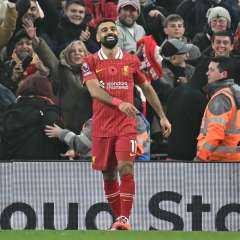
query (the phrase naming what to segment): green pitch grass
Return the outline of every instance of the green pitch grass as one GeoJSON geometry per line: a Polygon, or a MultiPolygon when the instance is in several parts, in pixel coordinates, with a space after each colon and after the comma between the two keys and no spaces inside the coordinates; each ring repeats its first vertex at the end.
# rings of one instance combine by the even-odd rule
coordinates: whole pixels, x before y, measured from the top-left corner
{"type": "Polygon", "coordinates": [[[167,232],[153,231],[149,232],[139,231],[113,231],[115,232],[107,231],[46,231],[27,231],[0,231],[0,240],[240,240],[240,233],[234,232],[180,232],[167,232]]]}

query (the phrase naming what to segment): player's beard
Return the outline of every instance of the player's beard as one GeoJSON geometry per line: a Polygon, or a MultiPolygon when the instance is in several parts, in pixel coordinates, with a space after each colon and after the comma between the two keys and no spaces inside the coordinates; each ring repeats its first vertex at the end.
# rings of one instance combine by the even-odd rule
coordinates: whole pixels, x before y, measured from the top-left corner
{"type": "Polygon", "coordinates": [[[106,36],[102,39],[101,40],[101,44],[105,47],[109,49],[112,49],[117,45],[118,41],[118,36],[114,34],[109,35],[111,34],[108,35],[106,36]],[[112,39],[107,39],[110,37],[112,37],[112,39]]]}

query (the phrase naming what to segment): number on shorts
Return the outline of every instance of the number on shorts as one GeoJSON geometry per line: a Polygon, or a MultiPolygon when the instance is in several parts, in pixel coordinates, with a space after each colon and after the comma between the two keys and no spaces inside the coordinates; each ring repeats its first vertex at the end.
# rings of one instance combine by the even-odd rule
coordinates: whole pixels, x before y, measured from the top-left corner
{"type": "Polygon", "coordinates": [[[137,144],[136,140],[130,140],[131,144],[131,153],[136,153],[137,151],[137,144]]]}

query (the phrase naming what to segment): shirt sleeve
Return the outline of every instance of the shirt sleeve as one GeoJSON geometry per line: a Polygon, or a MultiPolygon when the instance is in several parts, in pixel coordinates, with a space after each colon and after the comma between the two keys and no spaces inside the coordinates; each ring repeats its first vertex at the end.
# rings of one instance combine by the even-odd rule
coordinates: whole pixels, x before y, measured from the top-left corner
{"type": "Polygon", "coordinates": [[[145,75],[140,69],[141,64],[139,59],[135,56],[134,58],[135,62],[135,66],[134,79],[136,84],[140,85],[144,83],[145,82],[147,82],[147,77],[145,75]]]}
{"type": "Polygon", "coordinates": [[[95,73],[93,57],[89,56],[85,58],[82,64],[81,68],[83,79],[83,84],[87,83],[85,82],[89,80],[94,80],[98,79],[95,73]]]}

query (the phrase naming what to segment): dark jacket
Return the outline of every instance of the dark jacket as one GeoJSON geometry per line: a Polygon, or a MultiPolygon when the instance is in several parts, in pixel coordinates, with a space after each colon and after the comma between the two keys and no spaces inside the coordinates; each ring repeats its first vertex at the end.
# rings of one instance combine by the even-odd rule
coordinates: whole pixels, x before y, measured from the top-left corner
{"type": "MultiPolygon", "coordinates": [[[[76,25],[70,22],[68,18],[64,15],[62,15],[59,20],[59,22],[54,32],[53,37],[54,51],[56,55],[59,55],[62,50],[68,46],[71,42],[75,40],[79,40],[82,31],[85,31],[91,18],[88,14],[80,25],[76,25]]],[[[94,53],[99,49],[99,45],[92,39],[95,39],[95,35],[93,38],[93,33],[92,33],[90,38],[86,41],[84,42],[88,51],[92,53],[94,53]]],[[[91,33],[91,28],[90,31],[91,33]]]]}
{"type": "Polygon", "coordinates": [[[82,79],[82,75],[80,70],[80,66],[76,67],[70,66],[67,62],[66,55],[69,50],[69,46],[61,52],[59,61],[53,53],[44,40],[40,38],[40,43],[33,42],[33,46],[39,57],[43,61],[44,65],[50,69],[50,75],[49,77],[53,84],[53,88],[55,89],[55,93],[58,97],[60,102],[60,110],[63,115],[64,124],[66,128],[77,133],[80,132],[83,125],[92,115],[92,99],[87,88],[83,86],[82,79]]]}
{"type": "MultiPolygon", "coordinates": [[[[193,61],[190,61],[190,64],[196,66],[196,69],[192,77],[192,78],[191,82],[196,86],[203,83],[204,83],[205,86],[207,83],[207,76],[206,74],[208,70],[208,66],[212,57],[214,57],[214,53],[212,47],[210,47],[206,49],[205,50],[200,58],[193,61]]],[[[240,56],[238,55],[230,54],[231,62],[231,71],[229,71],[229,78],[234,79],[235,83],[239,85],[240,85],[240,70],[239,66],[240,62],[240,56]]]]}
{"type": "Polygon", "coordinates": [[[168,156],[173,159],[180,160],[193,160],[196,154],[197,138],[201,124],[202,118],[207,101],[205,97],[200,90],[194,88],[189,84],[184,84],[174,89],[168,99],[167,106],[167,117],[171,123],[172,129],[171,134],[168,139],[168,156]]]}
{"type": "Polygon", "coordinates": [[[141,6],[141,11],[140,15],[137,20],[137,23],[141,25],[144,29],[146,33],[146,35],[152,34],[158,45],[160,45],[163,41],[165,37],[165,34],[163,30],[163,25],[165,18],[168,14],[168,12],[162,7],[158,6],[154,3],[150,3],[143,6],[141,6]],[[157,17],[151,17],[150,18],[149,13],[151,10],[157,10],[161,12],[161,15],[157,17]]]}
{"type": "Polygon", "coordinates": [[[41,160],[55,159],[59,159],[59,154],[66,150],[58,141],[57,139],[50,139],[45,135],[44,130],[46,125],[52,125],[59,122],[59,111],[57,106],[49,103],[47,100],[35,97],[23,97],[18,100],[18,102],[13,104],[9,106],[4,115],[3,124],[3,137],[4,155],[6,159],[15,159],[32,160],[36,159],[41,160]]]}
{"type": "MultiPolygon", "coordinates": [[[[185,25],[187,30],[185,34],[189,37],[192,38],[196,33],[203,32],[204,28],[207,23],[207,21],[206,14],[209,8],[219,6],[226,8],[228,10],[231,17],[232,21],[231,21],[233,29],[236,29],[236,27],[238,23],[238,13],[233,3],[229,4],[229,0],[223,0],[219,3],[215,3],[214,1],[210,0],[183,0],[179,5],[176,10],[176,13],[180,15],[184,18],[185,25]]],[[[235,5],[236,7],[236,2],[235,5]]]]}
{"type": "Polygon", "coordinates": [[[193,43],[194,45],[198,46],[201,52],[202,52],[210,46],[211,46],[211,35],[209,33],[205,32],[200,32],[202,33],[198,33],[194,36],[193,43]]]}

